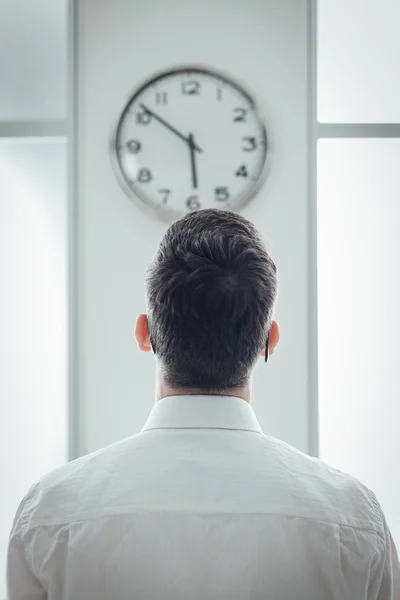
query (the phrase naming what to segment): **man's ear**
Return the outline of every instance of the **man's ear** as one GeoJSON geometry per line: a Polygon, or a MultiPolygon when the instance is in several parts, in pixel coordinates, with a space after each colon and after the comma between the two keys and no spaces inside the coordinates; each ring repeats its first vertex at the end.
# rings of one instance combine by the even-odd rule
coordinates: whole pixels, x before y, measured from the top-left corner
{"type": "Polygon", "coordinates": [[[150,341],[149,334],[147,318],[147,314],[142,314],[138,316],[136,323],[135,336],[137,343],[139,349],[144,352],[150,352],[152,349],[150,341]]]}
{"type": "MultiPolygon", "coordinates": [[[[279,342],[280,338],[280,333],[279,324],[274,320],[271,325],[269,333],[269,342],[268,346],[269,350],[269,356],[271,356],[279,342]]],[[[261,353],[261,356],[265,357],[265,351],[266,349],[264,348],[261,353]]]]}

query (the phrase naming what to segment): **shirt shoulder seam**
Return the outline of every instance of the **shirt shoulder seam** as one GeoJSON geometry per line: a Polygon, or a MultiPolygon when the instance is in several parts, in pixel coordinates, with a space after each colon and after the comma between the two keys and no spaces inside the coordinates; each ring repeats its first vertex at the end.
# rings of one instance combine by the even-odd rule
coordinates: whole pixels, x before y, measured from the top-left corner
{"type": "MultiPolygon", "coordinates": [[[[148,510],[145,514],[169,514],[175,512],[181,514],[190,514],[194,515],[198,514],[221,515],[244,515],[242,514],[277,517],[288,519],[296,519],[318,523],[322,523],[336,526],[340,528],[347,528],[359,531],[372,532],[384,538],[384,531],[365,525],[358,525],[333,521],[311,517],[288,514],[251,512],[247,513],[230,511],[231,512],[195,511],[174,511],[148,510]]],[[[59,527],[85,522],[98,520],[109,517],[122,517],[131,516],[135,514],[134,512],[116,512],[111,509],[110,512],[105,512],[94,514],[83,515],[78,518],[72,516],[50,522],[43,520],[31,525],[26,522],[17,529],[19,530],[14,531],[13,536],[20,537],[26,535],[31,531],[42,528],[59,527]]]]}

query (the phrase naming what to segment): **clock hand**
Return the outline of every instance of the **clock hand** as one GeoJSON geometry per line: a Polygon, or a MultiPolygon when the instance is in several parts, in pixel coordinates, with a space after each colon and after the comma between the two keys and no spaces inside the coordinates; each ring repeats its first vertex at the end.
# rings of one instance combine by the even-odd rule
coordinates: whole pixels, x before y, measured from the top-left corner
{"type": "Polygon", "coordinates": [[[193,134],[189,134],[188,138],[190,149],[191,163],[192,177],[193,189],[197,189],[198,186],[197,181],[196,158],[195,153],[196,146],[195,146],[193,134]]]}
{"type": "MultiPolygon", "coordinates": [[[[150,115],[171,131],[174,133],[184,141],[190,145],[192,144],[189,139],[171,125],[144,105],[144,104],[140,103],[140,107],[148,114],[150,115]]],[[[196,145],[192,141],[193,149],[199,152],[203,152],[203,150],[196,145]]]]}

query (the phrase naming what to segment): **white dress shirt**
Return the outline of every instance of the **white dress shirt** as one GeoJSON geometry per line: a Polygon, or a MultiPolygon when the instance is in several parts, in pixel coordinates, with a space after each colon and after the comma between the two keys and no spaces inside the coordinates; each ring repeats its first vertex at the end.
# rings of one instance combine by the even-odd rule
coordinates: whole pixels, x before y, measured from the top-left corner
{"type": "Polygon", "coordinates": [[[156,403],[141,433],[93,454],[67,464],[44,478],[30,490],[19,508],[11,535],[8,558],[8,600],[241,600],[389,600],[400,598],[398,557],[380,507],[373,493],[356,480],[296,450],[284,443],[263,434],[251,406],[240,398],[215,396],[167,397],[156,403]]]}

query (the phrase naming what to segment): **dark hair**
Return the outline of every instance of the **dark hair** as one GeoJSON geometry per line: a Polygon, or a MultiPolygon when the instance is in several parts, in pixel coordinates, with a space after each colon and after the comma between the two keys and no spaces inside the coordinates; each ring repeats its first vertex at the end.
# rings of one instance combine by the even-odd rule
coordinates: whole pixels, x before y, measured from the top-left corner
{"type": "Polygon", "coordinates": [[[242,216],[224,210],[208,209],[190,213],[167,229],[149,269],[147,280],[148,319],[151,341],[159,359],[166,382],[172,387],[216,391],[244,386],[255,363],[266,342],[277,292],[277,277],[276,268],[256,228],[242,216]]]}

